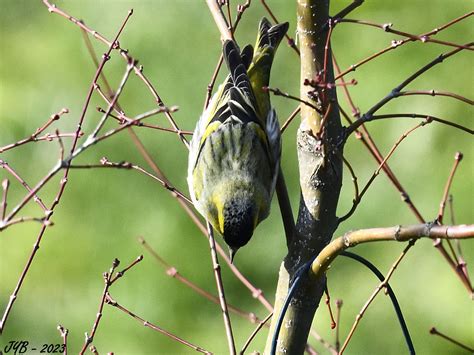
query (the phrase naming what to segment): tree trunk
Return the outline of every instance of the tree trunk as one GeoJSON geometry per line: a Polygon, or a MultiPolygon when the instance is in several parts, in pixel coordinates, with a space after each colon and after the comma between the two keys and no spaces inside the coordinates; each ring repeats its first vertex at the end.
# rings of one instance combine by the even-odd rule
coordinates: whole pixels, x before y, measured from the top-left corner
{"type": "MultiPolygon", "coordinates": [[[[334,82],[331,51],[327,49],[326,60],[326,72],[323,74],[326,41],[329,28],[327,24],[329,17],[329,0],[297,0],[297,29],[301,55],[301,85],[300,94],[302,99],[319,108],[323,114],[319,114],[315,109],[305,104],[301,104],[301,122],[297,136],[297,140],[301,193],[300,203],[295,235],[288,248],[288,253],[281,265],[276,294],[275,308],[265,353],[269,353],[275,325],[288,290],[290,280],[298,268],[319,253],[330,240],[337,226],[336,208],[342,183],[342,146],[338,146],[343,134],[338,108],[335,88],[319,90],[317,95],[309,97],[307,92],[312,90],[311,86],[304,85],[305,79],[323,78],[326,83],[334,82]],[[321,131],[323,115],[329,110],[321,131]]],[[[326,278],[322,278],[315,282],[304,281],[297,291],[288,309],[281,328],[277,348],[277,354],[303,354],[313,318],[324,290],[326,278]]]]}

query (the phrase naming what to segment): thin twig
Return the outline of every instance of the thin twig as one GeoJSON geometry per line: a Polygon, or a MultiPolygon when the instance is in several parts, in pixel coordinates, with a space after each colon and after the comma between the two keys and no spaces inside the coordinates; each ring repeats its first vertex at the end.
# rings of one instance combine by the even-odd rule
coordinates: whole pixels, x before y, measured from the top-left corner
{"type": "Polygon", "coordinates": [[[2,231],[13,225],[31,221],[40,223],[41,224],[45,226],[51,226],[55,224],[49,220],[46,220],[45,217],[40,218],[36,217],[33,217],[23,216],[21,217],[15,218],[8,221],[9,222],[0,221],[0,231],[2,231]]]}
{"type": "Polygon", "coordinates": [[[454,339],[440,332],[434,327],[432,327],[429,332],[430,332],[430,334],[439,336],[444,339],[468,351],[472,353],[474,352],[474,348],[472,347],[470,347],[454,339]]]}
{"type": "Polygon", "coordinates": [[[325,129],[326,127],[326,123],[332,108],[332,103],[329,103],[324,114],[324,115],[321,120],[319,131],[318,131],[316,136],[320,138],[324,136],[325,129]]]}
{"type": "MultiPolygon", "coordinates": [[[[438,64],[442,63],[446,59],[454,55],[464,48],[457,48],[451,51],[440,55],[436,58],[428,63],[411,75],[396,87],[392,89],[392,91],[379,101],[375,104],[365,113],[357,120],[346,129],[346,137],[356,130],[361,124],[372,120],[374,113],[384,106],[389,102],[396,97],[397,94],[409,84],[424,73],[438,64]]],[[[471,46],[474,42],[466,44],[471,46]]]]}
{"type": "Polygon", "coordinates": [[[206,0],[206,2],[212,15],[221,35],[222,41],[229,40],[233,40],[233,36],[229,26],[220,6],[218,5],[217,0],[206,0]]]}
{"type": "MultiPolygon", "coordinates": [[[[94,87],[102,70],[110,56],[111,52],[116,45],[119,37],[132,13],[130,10],[122,23],[112,43],[110,43],[107,51],[103,56],[100,64],[96,71],[94,78],[91,83],[80,117],[77,124],[76,134],[73,140],[70,152],[71,159],[77,145],[87,109],[88,108],[94,87]]],[[[9,315],[14,304],[18,297],[19,292],[41,243],[47,224],[43,223],[32,249],[31,253],[5,308],[0,324],[0,333],[2,333],[9,315]]],[[[5,220],[10,220],[59,170],[63,167],[63,162],[59,162],[29,193],[10,213],[5,220]]],[[[54,210],[58,204],[65,190],[69,175],[68,163],[66,163],[63,176],[60,182],[60,187],[46,216],[44,221],[49,221],[54,210]]],[[[58,9],[50,5],[47,0],[42,0],[50,12],[57,11],[58,9]]]]}
{"type": "MultiPolygon", "coordinates": [[[[59,137],[56,137],[50,134],[46,134],[46,135],[42,137],[38,137],[41,133],[45,131],[52,123],[60,119],[61,116],[69,112],[68,108],[63,108],[58,112],[50,116],[50,117],[46,123],[35,131],[32,135],[16,142],[0,148],[0,154],[10,149],[15,148],[22,145],[30,142],[34,142],[46,140],[48,141],[59,137]]],[[[65,134],[64,137],[72,135],[70,134],[65,134]]]]}
{"type": "MultiPolygon", "coordinates": [[[[391,42],[391,45],[377,52],[362,60],[357,63],[352,65],[347,69],[339,73],[335,78],[336,80],[354,71],[361,66],[389,51],[398,48],[406,43],[414,41],[414,39],[410,38],[406,38],[398,41],[395,40],[391,42]]],[[[470,12],[452,20],[445,24],[419,36],[420,38],[424,36],[425,37],[437,34],[443,30],[461,21],[474,14],[474,12],[470,12]]]]}
{"type": "Polygon", "coordinates": [[[85,333],[85,341],[82,348],[80,352],[81,355],[87,350],[88,346],[92,344],[93,340],[101,319],[103,314],[103,309],[106,301],[106,297],[108,290],[111,285],[111,279],[115,269],[119,266],[120,262],[118,259],[114,259],[114,260],[110,269],[108,272],[104,272],[103,276],[104,282],[104,288],[96,317],[91,329],[90,334],[85,333]]]}
{"type": "Polygon", "coordinates": [[[280,96],[296,101],[305,105],[317,111],[318,113],[322,114],[322,111],[311,103],[296,96],[283,92],[279,89],[277,88],[263,87],[262,89],[265,91],[271,92],[276,96],[280,96]]]}
{"type": "Polygon", "coordinates": [[[359,199],[359,192],[358,181],[357,177],[353,168],[349,162],[345,157],[343,157],[343,161],[344,165],[348,168],[350,173],[354,188],[354,196],[353,203],[359,199]]]}
{"type": "Polygon", "coordinates": [[[474,130],[468,128],[459,124],[442,119],[438,117],[433,116],[424,114],[412,113],[399,113],[395,114],[389,114],[373,115],[370,121],[385,119],[398,118],[424,118],[424,119],[428,118],[433,121],[438,122],[445,125],[451,126],[458,129],[470,134],[474,134],[474,130]]]}
{"type": "MultiPolygon", "coordinates": [[[[194,291],[198,294],[214,303],[218,305],[220,304],[219,298],[210,293],[203,289],[187,278],[182,275],[175,267],[171,265],[162,258],[146,241],[143,237],[139,237],[138,240],[149,253],[165,268],[165,272],[168,276],[173,278],[177,280],[194,291]]],[[[257,323],[261,320],[252,312],[247,312],[236,307],[228,303],[227,305],[229,311],[242,317],[246,319],[252,323],[257,323]]]]}
{"type": "Polygon", "coordinates": [[[282,134],[287,128],[297,115],[300,113],[301,107],[299,104],[298,106],[290,115],[286,120],[283,125],[282,125],[280,130],[282,134]]]}
{"type": "MultiPolygon", "coordinates": [[[[143,73],[143,66],[137,67],[135,64],[134,70],[135,74],[143,81],[148,88],[152,94],[159,108],[166,107],[160,96],[156,90],[148,79],[143,73]]],[[[170,113],[173,111],[165,111],[166,116],[173,129],[176,131],[178,136],[183,144],[189,149],[189,143],[185,136],[179,128],[176,122],[170,113]]],[[[126,56],[126,59],[128,60],[132,57],[126,56]]]]}
{"type": "Polygon", "coordinates": [[[429,119],[427,119],[418,124],[414,127],[403,133],[399,139],[395,143],[392,147],[387,155],[382,161],[369,179],[368,181],[361,191],[353,201],[353,204],[350,210],[344,216],[339,218],[338,222],[339,224],[348,219],[352,215],[362,199],[362,198],[375,179],[379,174],[388,160],[393,154],[404,139],[414,131],[419,128],[431,122],[429,119]]]}
{"type": "MultiPolygon", "coordinates": [[[[463,272],[467,279],[470,279],[467,267],[467,264],[464,258],[463,253],[461,246],[461,244],[459,240],[455,240],[456,245],[458,254],[457,264],[461,271],[463,272]]],[[[449,195],[448,201],[450,210],[451,224],[455,226],[455,219],[453,203],[453,196],[449,195]]]]}
{"type": "Polygon", "coordinates": [[[410,96],[417,95],[430,96],[434,97],[437,96],[441,96],[448,97],[461,101],[470,105],[474,105],[474,101],[467,98],[461,95],[454,93],[442,91],[434,90],[417,90],[403,91],[398,93],[396,97],[405,96],[410,96]]]}
{"type": "Polygon", "coordinates": [[[117,101],[122,92],[125,85],[136,63],[134,62],[128,62],[125,72],[119,85],[112,99],[98,124],[97,125],[91,135],[94,139],[98,134],[101,129],[104,125],[109,115],[114,108],[117,101]]]}
{"type": "MultiPolygon", "coordinates": [[[[32,189],[31,188],[28,184],[6,161],[0,159],[0,168],[4,169],[14,177],[30,194],[32,193],[32,189]]],[[[45,205],[40,197],[35,193],[33,193],[32,196],[34,200],[41,208],[45,213],[47,215],[49,212],[49,210],[45,205]]],[[[14,217],[9,214],[7,217],[2,219],[3,220],[9,221],[12,217],[14,217]]]]}
{"type": "Polygon", "coordinates": [[[286,242],[288,247],[290,246],[295,234],[295,223],[293,213],[289,196],[287,188],[282,169],[279,167],[278,175],[276,185],[276,191],[281,214],[285,232],[286,242]]]}
{"type": "Polygon", "coordinates": [[[336,21],[337,21],[343,18],[358,7],[362,5],[364,1],[365,0],[353,0],[353,2],[343,9],[333,16],[331,17],[336,21]]]}
{"type": "MultiPolygon", "coordinates": [[[[300,51],[296,44],[295,40],[286,33],[285,36],[286,37],[288,46],[290,46],[295,52],[299,57],[300,55],[300,51]]],[[[264,7],[272,19],[275,23],[280,23],[276,17],[275,16],[273,12],[266,2],[266,0],[261,0],[261,2],[264,7]]]]}
{"type": "Polygon", "coordinates": [[[205,100],[204,105],[204,111],[208,106],[212,96],[212,93],[214,85],[221,67],[223,63],[223,54],[221,53],[215,68],[212,76],[210,82],[207,87],[207,91],[205,100]]]}
{"type": "Polygon", "coordinates": [[[310,335],[320,343],[329,351],[334,355],[337,355],[337,352],[334,346],[319,335],[315,330],[311,329],[310,331],[310,335]]]}
{"type": "Polygon", "coordinates": [[[233,27],[231,13],[230,4],[230,0],[224,0],[226,1],[227,13],[228,16],[227,17],[229,25],[229,29],[233,32],[233,27]]]}
{"type": "Polygon", "coordinates": [[[137,258],[121,271],[117,271],[115,275],[110,279],[110,285],[114,284],[119,278],[123,277],[125,273],[137,264],[143,260],[143,255],[139,255],[137,258]]]}
{"type": "MultiPolygon", "coordinates": [[[[424,223],[425,221],[407,193],[387,164],[382,168],[401,195],[403,200],[414,214],[420,222],[424,223]]],[[[467,273],[461,271],[456,267],[456,263],[450,258],[442,243],[436,243],[435,246],[458,276],[469,291],[472,292],[472,288],[469,281],[466,277],[467,273]]],[[[380,163],[383,159],[378,149],[364,124],[359,127],[364,132],[360,136],[364,144],[369,150],[376,160],[380,163]]],[[[351,107],[354,116],[359,120],[361,116],[359,111],[355,106],[351,98],[347,87],[343,85],[343,90],[348,102],[351,107]]],[[[426,118],[426,115],[410,114],[395,114],[394,117],[399,117],[426,118]]],[[[435,117],[429,118],[461,129],[467,129],[464,127],[435,117]]],[[[466,17],[462,16],[441,27],[440,30],[441,30],[461,20],[466,17]]],[[[352,124],[352,122],[348,116],[340,106],[340,111],[347,120],[352,124]]],[[[333,61],[338,73],[340,73],[339,67],[334,59],[333,61]]],[[[375,117],[388,118],[393,116],[378,115],[375,117]]],[[[344,83],[344,79],[341,77],[342,82],[344,83]]],[[[359,133],[356,128],[356,133],[359,133]]]]}
{"type": "MultiPolygon", "coordinates": [[[[55,5],[50,4],[48,0],[43,0],[43,3],[47,6],[49,13],[55,13],[67,19],[78,26],[84,31],[88,33],[109,47],[113,47],[113,49],[119,51],[120,55],[124,58],[127,63],[135,63],[133,68],[135,73],[144,83],[152,95],[159,108],[166,106],[157,91],[148,79],[143,72],[143,65],[138,65],[136,60],[128,54],[128,51],[121,48],[117,40],[111,42],[109,41],[97,31],[94,30],[85,25],[83,21],[77,19],[61,10],[55,5]]],[[[171,114],[173,111],[165,111],[165,114],[168,120],[176,132],[183,144],[189,148],[189,144],[186,138],[181,132],[171,114]]]]}
{"type": "MultiPolygon", "coordinates": [[[[463,155],[460,151],[455,154],[455,160],[447,181],[444,190],[442,200],[441,199],[438,215],[436,220],[439,224],[443,224],[443,220],[444,212],[449,193],[450,188],[457,168],[463,157],[463,155]]],[[[463,255],[457,256],[455,251],[450,240],[448,238],[446,241],[451,252],[452,256],[452,260],[456,261],[456,269],[464,274],[464,278],[467,283],[469,283],[471,290],[472,286],[469,276],[467,272],[466,264],[462,256],[463,255]]],[[[433,242],[435,247],[441,245],[442,241],[439,239],[433,242]]],[[[458,249],[460,248],[459,241],[457,241],[458,245],[458,249]]]]}
{"type": "Polygon", "coordinates": [[[168,337],[180,343],[201,353],[208,354],[212,353],[183,339],[175,335],[152,323],[142,318],[119,304],[113,299],[108,292],[105,296],[105,302],[110,305],[118,309],[127,314],[139,322],[146,327],[147,327],[167,336],[168,337]]]}
{"type": "Polygon", "coordinates": [[[62,337],[64,349],[63,354],[66,355],[67,355],[67,338],[69,330],[66,328],[64,328],[60,323],[57,327],[57,328],[59,332],[61,337],[62,337]]]}
{"type": "Polygon", "coordinates": [[[6,177],[2,182],[2,200],[0,206],[0,211],[1,221],[3,222],[5,218],[5,213],[6,213],[8,192],[9,185],[9,181],[6,177]]]}
{"type": "Polygon", "coordinates": [[[438,223],[443,224],[444,210],[445,212],[446,203],[453,180],[454,176],[459,165],[464,155],[460,152],[456,152],[454,159],[454,163],[451,170],[446,183],[445,186],[438,213],[437,219],[438,223]]]}
{"type": "Polygon", "coordinates": [[[424,43],[429,42],[435,43],[443,45],[448,46],[470,50],[474,50],[474,48],[468,46],[456,44],[456,43],[445,41],[433,39],[425,34],[420,35],[416,35],[394,29],[393,28],[391,23],[384,24],[380,24],[368,21],[349,19],[340,19],[337,23],[350,23],[368,26],[377,28],[381,29],[385,32],[392,33],[398,35],[403,36],[412,41],[420,41],[424,43]]]}
{"type": "Polygon", "coordinates": [[[325,287],[324,292],[326,297],[325,299],[325,303],[328,309],[330,318],[330,328],[333,329],[336,327],[336,322],[334,318],[330,302],[331,300],[329,292],[327,285],[327,281],[325,287]]]}
{"type": "Polygon", "coordinates": [[[231,324],[226,302],[223,284],[220,271],[220,267],[217,256],[213,231],[211,224],[208,221],[207,225],[208,235],[213,266],[214,273],[216,281],[220,304],[224,320],[224,324],[226,332],[229,351],[231,355],[236,355],[235,345],[234,340],[231,324]]]}
{"type": "MultiPolygon", "coordinates": [[[[388,164],[385,164],[383,168],[384,172],[400,194],[403,200],[416,217],[419,222],[423,223],[425,221],[411,199],[409,195],[393,172],[388,164]]],[[[365,147],[367,148],[373,157],[379,164],[383,161],[383,157],[381,153],[365,125],[360,125],[360,131],[356,130],[357,137],[360,138],[365,147]]],[[[350,95],[349,90],[346,86],[343,86],[344,95],[352,111],[353,116],[358,120],[360,117],[360,111],[355,105],[350,95]]],[[[339,110],[340,112],[351,125],[352,121],[342,108],[339,105],[339,110]]],[[[340,73],[340,69],[334,56],[333,57],[333,62],[337,72],[340,73]]],[[[345,83],[344,77],[341,77],[340,82],[345,83]]]]}
{"type": "Polygon", "coordinates": [[[340,320],[343,303],[342,299],[338,299],[335,301],[336,307],[336,323],[335,342],[335,347],[337,352],[339,352],[340,348],[340,320]]]}
{"type": "Polygon", "coordinates": [[[130,169],[136,170],[146,175],[159,182],[161,185],[172,193],[174,197],[182,199],[188,203],[192,204],[191,200],[186,196],[179,190],[170,184],[168,181],[154,175],[139,166],[125,161],[119,162],[110,162],[105,156],[101,160],[101,164],[98,164],[72,165],[71,168],[76,169],[104,168],[130,169]]]}
{"type": "Polygon", "coordinates": [[[232,29],[233,33],[235,33],[235,31],[242,17],[244,12],[249,8],[251,4],[251,0],[245,0],[247,1],[243,4],[241,4],[237,5],[237,13],[236,18],[234,22],[234,25],[232,29]]]}
{"type": "Polygon", "coordinates": [[[271,312],[261,321],[249,337],[244,344],[239,354],[242,355],[243,355],[252,341],[258,333],[266,323],[273,315],[273,312],[271,312]]]}

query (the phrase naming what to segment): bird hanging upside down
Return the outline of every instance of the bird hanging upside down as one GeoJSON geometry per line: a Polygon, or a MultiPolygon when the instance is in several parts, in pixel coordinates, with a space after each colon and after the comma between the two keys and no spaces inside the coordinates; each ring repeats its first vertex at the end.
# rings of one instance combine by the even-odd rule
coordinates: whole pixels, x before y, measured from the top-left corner
{"type": "Polygon", "coordinates": [[[229,74],[212,98],[208,107],[199,119],[191,141],[188,166],[188,183],[192,201],[197,209],[223,237],[229,247],[231,260],[239,248],[247,244],[251,237],[256,226],[269,215],[271,200],[274,192],[279,169],[281,146],[280,128],[275,110],[271,107],[269,93],[262,88],[269,86],[270,71],[276,49],[289,28],[287,23],[273,25],[264,17],[260,22],[255,52],[250,44],[241,51],[233,40],[227,40],[223,45],[223,54],[229,74]]]}

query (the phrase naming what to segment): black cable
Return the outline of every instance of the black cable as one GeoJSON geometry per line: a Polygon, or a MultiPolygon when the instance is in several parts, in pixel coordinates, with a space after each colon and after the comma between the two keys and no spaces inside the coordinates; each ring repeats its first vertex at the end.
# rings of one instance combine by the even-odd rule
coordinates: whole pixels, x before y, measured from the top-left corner
{"type": "Polygon", "coordinates": [[[300,267],[296,272],[283,305],[279,316],[276,324],[272,340],[272,343],[270,355],[276,355],[276,350],[278,338],[282,323],[288,307],[293,295],[300,283],[303,278],[302,276],[306,273],[312,264],[315,258],[309,261],[300,267]]]}
{"type": "MultiPolygon", "coordinates": [[[[410,354],[415,355],[415,350],[405,321],[400,307],[396,297],[389,283],[386,283],[386,286],[388,294],[389,295],[393,305],[403,332],[405,340],[409,349],[410,354]]],[[[384,281],[385,277],[373,264],[366,259],[356,254],[347,251],[343,251],[340,255],[350,258],[357,261],[361,263],[367,267],[377,276],[380,281],[384,281]]]]}
{"type": "MultiPolygon", "coordinates": [[[[314,259],[305,264],[297,270],[286,297],[276,324],[272,340],[271,355],[275,355],[278,338],[282,323],[288,307],[293,295],[302,279],[303,274],[308,271],[314,259]]],[[[415,355],[415,350],[405,321],[401,309],[394,293],[389,283],[386,283],[386,288],[393,305],[403,332],[405,340],[409,349],[410,355],[415,355]]],[[[340,255],[353,259],[361,263],[367,267],[377,276],[380,281],[384,281],[385,279],[384,275],[370,262],[366,259],[354,253],[343,251],[340,255]]]]}

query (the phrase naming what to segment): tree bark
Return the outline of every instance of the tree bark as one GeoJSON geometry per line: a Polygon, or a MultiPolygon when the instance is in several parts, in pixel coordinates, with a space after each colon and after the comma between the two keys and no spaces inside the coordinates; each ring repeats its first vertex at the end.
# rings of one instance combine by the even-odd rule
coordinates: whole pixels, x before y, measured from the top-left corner
{"type": "MultiPolygon", "coordinates": [[[[297,0],[297,27],[301,56],[301,81],[300,92],[301,98],[320,108],[321,115],[314,108],[301,103],[301,122],[297,135],[297,144],[300,178],[301,196],[295,236],[289,245],[287,255],[281,265],[276,294],[275,308],[265,353],[269,353],[275,325],[288,290],[290,281],[298,268],[318,254],[330,241],[337,226],[336,208],[342,183],[342,147],[337,144],[342,141],[343,131],[340,120],[335,87],[321,90],[314,96],[307,96],[312,88],[304,84],[305,79],[323,78],[326,83],[334,82],[331,53],[329,48],[326,54],[326,72],[322,72],[325,60],[325,48],[329,28],[327,24],[329,17],[329,0],[297,0]],[[323,123],[324,113],[328,114],[323,123]]],[[[280,331],[277,349],[277,354],[303,354],[313,318],[324,290],[325,278],[321,277],[316,281],[304,280],[289,306],[280,331]]]]}

